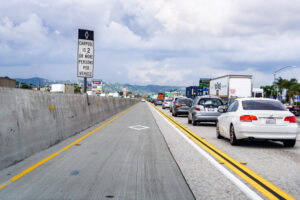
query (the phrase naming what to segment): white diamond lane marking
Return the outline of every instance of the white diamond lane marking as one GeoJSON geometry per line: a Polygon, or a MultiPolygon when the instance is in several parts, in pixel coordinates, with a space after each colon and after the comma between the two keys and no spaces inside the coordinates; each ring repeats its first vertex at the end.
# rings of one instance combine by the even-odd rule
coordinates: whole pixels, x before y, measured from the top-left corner
{"type": "Polygon", "coordinates": [[[141,130],[147,129],[150,127],[139,125],[133,125],[135,126],[131,126],[127,127],[129,128],[140,131],[141,130]]]}

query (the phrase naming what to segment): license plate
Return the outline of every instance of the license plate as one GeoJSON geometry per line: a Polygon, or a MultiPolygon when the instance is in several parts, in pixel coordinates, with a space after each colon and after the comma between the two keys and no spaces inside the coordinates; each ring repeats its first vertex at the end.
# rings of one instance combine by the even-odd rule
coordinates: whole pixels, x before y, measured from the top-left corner
{"type": "Polygon", "coordinates": [[[214,111],[214,109],[212,108],[208,108],[208,111],[214,111]]]}
{"type": "Polygon", "coordinates": [[[266,119],[266,124],[276,124],[276,119],[274,118],[270,119],[266,119]]]}

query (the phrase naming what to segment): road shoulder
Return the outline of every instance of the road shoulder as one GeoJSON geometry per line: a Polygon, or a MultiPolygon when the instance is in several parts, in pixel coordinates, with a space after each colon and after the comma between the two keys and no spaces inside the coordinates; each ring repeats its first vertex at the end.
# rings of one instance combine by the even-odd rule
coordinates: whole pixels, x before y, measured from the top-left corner
{"type": "Polygon", "coordinates": [[[163,120],[161,116],[152,108],[148,105],[155,119],[157,124],[161,131],[173,156],[182,172],[186,180],[192,191],[197,199],[247,199],[247,197],[233,184],[201,155],[189,144],[167,123],[163,120]]]}

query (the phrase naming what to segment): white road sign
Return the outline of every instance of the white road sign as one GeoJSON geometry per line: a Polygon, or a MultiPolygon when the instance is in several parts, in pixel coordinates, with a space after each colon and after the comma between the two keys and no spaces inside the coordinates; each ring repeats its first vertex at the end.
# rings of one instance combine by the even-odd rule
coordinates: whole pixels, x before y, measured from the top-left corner
{"type": "Polygon", "coordinates": [[[93,77],[94,65],[94,32],[89,30],[85,30],[79,29],[78,32],[78,57],[77,76],[80,77],[84,77],[91,78],[93,77]]]}

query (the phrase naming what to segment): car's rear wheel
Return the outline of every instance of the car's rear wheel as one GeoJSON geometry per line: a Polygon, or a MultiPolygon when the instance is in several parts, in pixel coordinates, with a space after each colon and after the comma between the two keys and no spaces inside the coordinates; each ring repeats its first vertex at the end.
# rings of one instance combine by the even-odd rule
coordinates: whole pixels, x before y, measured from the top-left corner
{"type": "Polygon", "coordinates": [[[223,137],[220,135],[219,124],[220,123],[216,122],[216,135],[218,139],[222,139],[223,137]]]}
{"type": "Polygon", "coordinates": [[[189,116],[188,119],[188,124],[191,124],[192,122],[193,121],[189,119],[189,116]]]}
{"type": "Polygon", "coordinates": [[[236,138],[234,128],[232,124],[230,127],[230,144],[234,146],[239,144],[238,140],[236,138]]]}
{"type": "Polygon", "coordinates": [[[192,124],[193,126],[197,126],[197,121],[192,120],[192,124]]]}
{"type": "Polygon", "coordinates": [[[174,113],[174,115],[176,118],[178,114],[176,113],[174,113]]]}
{"type": "Polygon", "coordinates": [[[284,146],[287,147],[294,147],[296,143],[296,140],[286,140],[284,141],[283,142],[284,146]]]}

